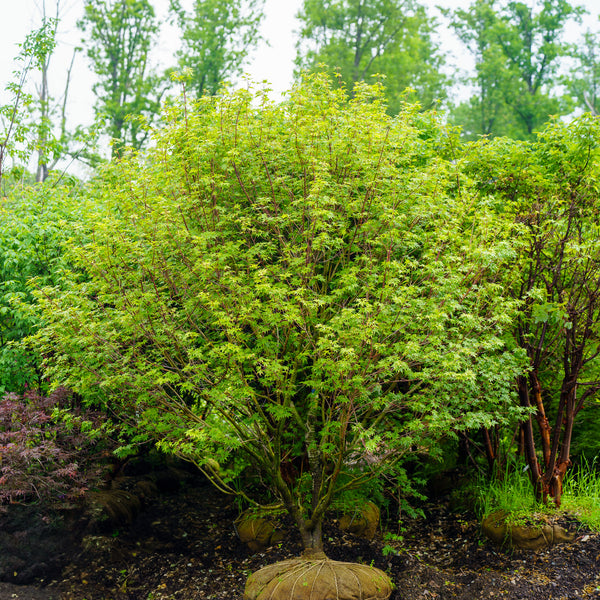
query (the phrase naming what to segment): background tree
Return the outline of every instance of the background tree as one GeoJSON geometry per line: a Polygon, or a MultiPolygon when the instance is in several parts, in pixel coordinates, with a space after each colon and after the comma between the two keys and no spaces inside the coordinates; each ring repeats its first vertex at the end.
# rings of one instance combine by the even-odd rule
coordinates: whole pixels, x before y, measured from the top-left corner
{"type": "Polygon", "coordinates": [[[573,56],[575,63],[570,74],[566,79],[566,84],[570,92],[576,100],[577,107],[584,111],[588,111],[595,115],[600,114],[600,53],[598,49],[600,45],[600,34],[587,31],[584,35],[582,41],[573,51],[573,56]]]}
{"type": "MultiPolygon", "coordinates": [[[[452,114],[454,122],[460,124],[468,138],[480,135],[490,135],[501,132],[508,132],[514,128],[512,115],[505,102],[504,89],[510,85],[510,76],[506,68],[505,58],[495,36],[494,27],[497,18],[497,14],[492,2],[488,0],[477,0],[466,10],[458,10],[453,13],[453,20],[451,24],[460,39],[468,48],[475,60],[476,75],[468,82],[474,84],[475,92],[469,100],[453,107],[452,114]]],[[[444,11],[449,17],[450,11],[444,11]]]]}
{"type": "Polygon", "coordinates": [[[474,56],[476,73],[474,80],[478,93],[467,102],[457,107],[455,121],[464,125],[466,134],[472,137],[479,135],[508,135],[517,139],[531,139],[534,131],[546,123],[551,115],[569,112],[568,108],[555,93],[559,83],[558,70],[561,58],[568,54],[568,46],[561,41],[566,24],[582,12],[565,0],[546,0],[529,4],[522,2],[498,2],[494,0],[476,0],[468,9],[454,11],[452,26],[474,56]]]}
{"type": "Polygon", "coordinates": [[[158,31],[154,8],[148,0],[85,0],[84,15],[78,25],[87,36],[84,42],[93,69],[99,80],[93,87],[97,100],[95,107],[96,114],[105,122],[108,134],[115,142],[112,148],[112,156],[118,155],[122,146],[142,147],[148,136],[148,129],[143,120],[150,122],[157,116],[164,87],[159,76],[150,67],[150,51],[158,31]]]}
{"type": "Polygon", "coordinates": [[[178,54],[180,68],[190,73],[190,87],[198,98],[205,94],[215,95],[223,82],[240,75],[250,52],[260,41],[259,29],[263,16],[264,0],[245,0],[241,2],[234,0],[194,0],[192,11],[189,13],[183,9],[179,0],[170,0],[170,7],[177,20],[182,32],[183,45],[178,54]]]}
{"type": "MultiPolygon", "coordinates": [[[[39,82],[36,88],[37,99],[31,104],[32,118],[35,124],[36,140],[34,145],[37,156],[35,178],[37,182],[44,182],[52,169],[56,167],[60,159],[68,155],[76,157],[79,153],[72,147],[78,136],[67,132],[67,111],[68,97],[72,70],[78,49],[74,50],[71,61],[66,73],[66,80],[62,96],[59,101],[50,94],[50,65],[55,45],[45,54],[39,66],[39,82]]],[[[61,2],[57,0],[55,7],[55,16],[51,19],[47,16],[45,3],[42,4],[42,24],[49,23],[52,31],[52,36],[56,40],[58,25],[60,21],[61,2]]],[[[86,140],[88,144],[91,140],[89,135],[86,140]]]]}
{"type": "Polygon", "coordinates": [[[28,34],[16,59],[21,65],[19,69],[14,72],[15,80],[9,83],[6,89],[12,95],[12,100],[7,104],[0,106],[0,122],[3,130],[0,136],[0,190],[2,189],[6,161],[9,156],[22,164],[27,164],[34,145],[31,136],[32,125],[26,116],[26,109],[34,103],[34,97],[27,91],[26,86],[31,71],[36,68],[41,70],[54,49],[56,24],[52,19],[44,20],[41,27],[28,34]]]}
{"type": "MultiPolygon", "coordinates": [[[[420,114],[414,105],[394,119],[388,116],[379,86],[355,85],[353,99],[320,74],[307,78],[282,105],[243,90],[203,99],[193,106],[174,106],[146,161],[135,157],[107,166],[92,191],[104,212],[92,215],[93,242],[73,251],[77,265],[68,290],[45,289],[39,297],[47,326],[38,338],[53,378],[107,404],[141,435],[158,441],[160,448],[196,462],[223,490],[242,467],[255,476],[259,499],[286,509],[297,524],[307,553],[323,550],[322,523],[326,510],[353,490],[360,494],[367,482],[387,472],[407,482],[401,462],[406,453],[435,451],[437,440],[458,430],[501,422],[513,416],[512,382],[521,369],[519,353],[506,346],[502,336],[515,307],[491,277],[513,256],[510,246],[498,239],[496,216],[457,182],[456,166],[437,154],[447,138],[433,114],[420,114]]],[[[248,496],[253,486],[241,486],[237,491],[248,496]]]]}
{"type": "MultiPolygon", "coordinates": [[[[80,127],[74,132],[67,129],[67,109],[71,75],[77,50],[75,50],[67,71],[62,95],[59,99],[51,94],[51,82],[50,65],[57,43],[57,33],[60,20],[61,2],[56,0],[54,17],[48,17],[45,2],[41,7],[41,26],[28,35],[16,60],[23,66],[14,73],[16,79],[6,87],[13,96],[13,100],[0,108],[0,118],[6,135],[0,145],[0,165],[10,155],[20,174],[21,183],[30,183],[28,169],[32,169],[34,173],[32,181],[43,182],[60,161],[67,158],[78,159],[92,155],[95,142],[94,136],[80,127]]],[[[10,183],[15,183],[20,177],[9,177],[10,183]]],[[[0,183],[3,177],[0,167],[0,183]]]]}
{"type": "Polygon", "coordinates": [[[436,23],[426,12],[424,8],[412,0],[305,0],[298,17],[302,25],[296,63],[302,70],[315,68],[322,63],[339,70],[342,80],[351,87],[358,81],[368,81],[375,73],[385,76],[386,95],[390,111],[397,112],[405,98],[404,91],[409,87],[414,89],[415,93],[409,97],[420,102],[424,108],[429,108],[437,101],[444,98],[447,81],[441,70],[444,63],[444,58],[433,39],[436,23]]]}
{"type": "Polygon", "coordinates": [[[484,194],[495,194],[503,213],[514,222],[513,239],[518,243],[519,255],[508,275],[514,281],[513,296],[522,303],[513,334],[515,342],[526,351],[529,362],[529,372],[518,377],[517,386],[522,407],[534,410],[537,423],[537,435],[531,416],[522,426],[521,448],[528,463],[531,480],[538,495],[545,500],[549,495],[560,506],[563,478],[570,465],[573,430],[577,416],[595,397],[600,387],[600,251],[598,245],[600,215],[596,192],[600,176],[598,156],[600,125],[594,117],[587,115],[567,125],[558,121],[547,126],[535,144],[520,144],[505,139],[475,146],[471,160],[484,194]]]}

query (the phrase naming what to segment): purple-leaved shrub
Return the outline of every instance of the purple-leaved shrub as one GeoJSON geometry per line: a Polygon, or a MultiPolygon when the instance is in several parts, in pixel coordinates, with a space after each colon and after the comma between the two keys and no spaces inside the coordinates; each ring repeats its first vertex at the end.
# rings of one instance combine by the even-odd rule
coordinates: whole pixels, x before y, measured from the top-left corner
{"type": "Polygon", "coordinates": [[[112,447],[108,437],[100,434],[104,417],[101,413],[79,406],[71,392],[61,387],[47,396],[42,396],[31,390],[22,395],[7,394],[0,401],[0,510],[8,504],[42,501],[56,506],[73,504],[82,498],[87,490],[100,484],[108,464],[112,447]]]}

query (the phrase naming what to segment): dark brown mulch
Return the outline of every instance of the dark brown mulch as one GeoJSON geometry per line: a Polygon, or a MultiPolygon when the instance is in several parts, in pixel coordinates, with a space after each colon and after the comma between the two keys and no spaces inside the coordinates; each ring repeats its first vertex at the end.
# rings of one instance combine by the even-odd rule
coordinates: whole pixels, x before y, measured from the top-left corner
{"type": "MultiPolygon", "coordinates": [[[[150,499],[131,525],[107,525],[104,530],[88,533],[60,575],[42,587],[23,587],[0,583],[0,599],[59,600],[241,600],[247,575],[266,564],[299,555],[300,543],[291,532],[284,543],[253,555],[236,537],[233,522],[238,513],[234,501],[217,493],[210,485],[187,482],[180,492],[160,494],[150,499]]],[[[392,553],[384,554],[384,543],[380,537],[370,542],[342,532],[332,523],[325,528],[326,551],[331,559],[370,563],[387,571],[397,586],[391,600],[407,600],[504,598],[514,600],[572,600],[580,598],[600,598],[600,536],[582,530],[576,543],[538,552],[505,552],[480,539],[478,523],[470,515],[453,513],[441,502],[426,507],[427,519],[409,522],[402,542],[396,542],[392,553]]]]}

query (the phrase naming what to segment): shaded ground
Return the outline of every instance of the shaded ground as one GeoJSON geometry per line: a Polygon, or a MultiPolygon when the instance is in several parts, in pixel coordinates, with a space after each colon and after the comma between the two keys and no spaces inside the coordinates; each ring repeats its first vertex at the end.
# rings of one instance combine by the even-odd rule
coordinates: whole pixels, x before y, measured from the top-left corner
{"type": "MultiPolygon", "coordinates": [[[[209,600],[214,599],[241,600],[247,575],[266,564],[300,554],[299,542],[290,533],[285,543],[254,555],[238,540],[233,525],[238,512],[231,499],[220,495],[207,484],[185,485],[181,492],[163,493],[151,497],[131,525],[107,525],[102,529],[85,532],[82,547],[72,546],[73,554],[59,575],[37,587],[0,584],[0,599],[55,600],[209,600]]],[[[582,530],[576,543],[538,552],[506,553],[479,538],[479,526],[470,515],[451,513],[443,502],[426,508],[428,520],[411,522],[395,552],[384,557],[382,540],[366,541],[341,531],[333,524],[326,527],[327,552],[331,559],[363,562],[377,566],[388,572],[397,586],[391,600],[406,600],[506,598],[516,600],[535,600],[600,598],[600,537],[582,530]]]]}

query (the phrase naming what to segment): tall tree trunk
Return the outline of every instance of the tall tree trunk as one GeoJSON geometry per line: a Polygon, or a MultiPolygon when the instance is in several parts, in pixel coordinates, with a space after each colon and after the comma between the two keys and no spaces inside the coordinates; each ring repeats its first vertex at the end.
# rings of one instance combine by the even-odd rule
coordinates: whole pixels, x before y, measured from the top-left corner
{"type": "MultiPolygon", "coordinates": [[[[543,493],[541,472],[537,458],[535,440],[533,430],[533,422],[530,415],[521,425],[523,440],[524,455],[529,469],[529,475],[536,497],[541,498],[543,493]]],[[[527,408],[531,408],[528,383],[525,376],[518,377],[518,392],[521,405],[527,408]]]]}
{"type": "Polygon", "coordinates": [[[49,120],[50,122],[49,107],[48,72],[49,64],[49,55],[43,62],[41,70],[41,85],[39,93],[40,117],[40,121],[38,127],[38,157],[36,173],[36,182],[40,183],[45,181],[48,176],[48,168],[49,120]]]}
{"type": "Polygon", "coordinates": [[[530,472],[530,478],[535,490],[536,497],[546,503],[550,496],[556,506],[560,508],[562,493],[562,485],[564,477],[571,463],[570,458],[571,441],[576,410],[576,382],[572,377],[563,379],[560,398],[553,430],[550,426],[545,414],[539,380],[536,373],[532,371],[529,378],[530,387],[525,377],[520,377],[518,384],[519,395],[522,406],[531,407],[531,395],[535,400],[536,416],[541,440],[544,460],[543,468],[541,468],[537,456],[535,439],[533,429],[533,420],[530,416],[522,425],[524,452],[530,472]],[[552,433],[552,442],[550,445],[550,433],[552,433]]]}
{"type": "Polygon", "coordinates": [[[535,402],[536,411],[535,416],[537,421],[540,434],[542,450],[542,454],[544,462],[544,468],[547,469],[550,463],[551,445],[551,427],[547,418],[543,401],[541,386],[536,370],[533,368],[529,375],[530,389],[531,394],[535,402]]]}
{"type": "Polygon", "coordinates": [[[562,382],[561,396],[558,409],[551,455],[545,476],[545,488],[554,501],[557,507],[561,505],[563,479],[571,463],[570,458],[570,451],[576,404],[576,382],[566,377],[562,382]]]}

